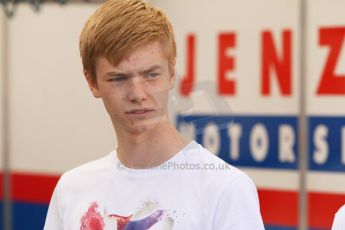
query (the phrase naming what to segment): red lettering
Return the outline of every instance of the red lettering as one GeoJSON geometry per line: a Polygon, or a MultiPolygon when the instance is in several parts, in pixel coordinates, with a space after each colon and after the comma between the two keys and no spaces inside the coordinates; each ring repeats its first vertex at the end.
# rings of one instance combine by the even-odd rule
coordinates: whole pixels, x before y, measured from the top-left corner
{"type": "Polygon", "coordinates": [[[193,88],[193,84],[195,79],[195,51],[196,53],[195,46],[195,35],[192,34],[187,36],[187,51],[186,74],[182,79],[180,87],[180,92],[182,96],[188,96],[191,92],[193,88]]]}
{"type": "Polygon", "coordinates": [[[324,68],[322,74],[321,79],[317,91],[318,95],[345,95],[345,74],[341,75],[337,75],[335,72],[335,68],[338,60],[342,44],[345,39],[345,27],[340,28],[321,28],[319,31],[319,44],[322,46],[328,46],[330,51],[324,68]]]}
{"type": "Polygon", "coordinates": [[[270,74],[272,70],[275,70],[281,94],[285,96],[290,96],[292,91],[291,62],[291,46],[292,48],[291,31],[289,30],[284,30],[282,33],[283,37],[282,46],[282,52],[280,57],[278,57],[277,50],[275,47],[271,31],[264,31],[262,35],[262,62],[261,77],[262,81],[261,90],[262,95],[268,96],[271,92],[271,79],[270,74]]]}
{"type": "Polygon", "coordinates": [[[219,35],[219,54],[218,59],[219,57],[218,64],[219,62],[218,75],[218,91],[220,95],[234,95],[236,91],[236,82],[233,80],[228,79],[227,73],[234,70],[235,68],[235,59],[232,57],[227,55],[227,51],[229,48],[233,48],[236,46],[235,42],[235,34],[233,33],[224,33],[219,35]]]}

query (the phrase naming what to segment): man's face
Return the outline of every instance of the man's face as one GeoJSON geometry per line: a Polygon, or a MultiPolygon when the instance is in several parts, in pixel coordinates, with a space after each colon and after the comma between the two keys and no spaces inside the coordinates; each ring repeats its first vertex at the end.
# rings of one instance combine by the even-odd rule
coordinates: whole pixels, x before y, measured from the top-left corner
{"type": "Polygon", "coordinates": [[[98,58],[96,62],[96,67],[97,85],[92,82],[88,72],[84,72],[94,97],[101,97],[106,109],[110,116],[117,132],[126,130],[131,132],[138,133],[154,128],[160,123],[167,120],[167,113],[168,93],[174,84],[174,73],[172,71],[175,66],[171,66],[169,73],[169,63],[160,42],[156,41],[140,47],[128,53],[117,66],[113,66],[103,57],[98,58]]]}

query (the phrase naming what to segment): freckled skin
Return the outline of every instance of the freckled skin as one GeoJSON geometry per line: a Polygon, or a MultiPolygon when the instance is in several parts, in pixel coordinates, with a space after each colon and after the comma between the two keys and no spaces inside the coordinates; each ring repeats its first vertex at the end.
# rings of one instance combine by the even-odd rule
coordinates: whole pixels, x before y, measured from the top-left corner
{"type": "Polygon", "coordinates": [[[159,125],[160,121],[167,117],[167,110],[168,92],[173,86],[174,77],[169,70],[169,62],[162,50],[161,43],[157,41],[142,47],[127,54],[117,66],[112,65],[103,57],[97,58],[96,65],[97,85],[93,84],[89,80],[89,84],[94,96],[101,97],[108,113],[112,120],[117,134],[131,132],[137,133],[153,129],[159,125]],[[144,108],[155,109],[151,116],[150,114],[150,119],[134,119],[127,116],[125,112],[136,108],[144,108]],[[112,71],[117,71],[131,75],[131,78],[123,82],[110,81],[104,77],[107,73],[112,71]],[[159,77],[149,81],[138,73],[154,65],[161,66],[158,71],[159,77]]]}

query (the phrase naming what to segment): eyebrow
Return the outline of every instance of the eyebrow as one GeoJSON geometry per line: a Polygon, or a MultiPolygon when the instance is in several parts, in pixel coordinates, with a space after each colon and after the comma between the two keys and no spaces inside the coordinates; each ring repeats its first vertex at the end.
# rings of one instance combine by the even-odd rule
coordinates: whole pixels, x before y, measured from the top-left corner
{"type": "Polygon", "coordinates": [[[110,71],[112,72],[106,72],[108,73],[104,74],[105,77],[109,77],[120,76],[128,76],[131,74],[125,73],[114,71],[110,71]]]}
{"type": "Polygon", "coordinates": [[[143,75],[151,72],[161,68],[162,67],[158,65],[154,65],[149,68],[145,70],[139,72],[139,74],[143,75]]]}
{"type": "MultiPolygon", "coordinates": [[[[131,73],[127,73],[115,71],[110,71],[112,72],[108,72],[105,74],[103,75],[106,77],[121,76],[126,77],[131,76],[131,73]]],[[[154,65],[145,70],[139,72],[140,75],[144,75],[161,68],[161,66],[159,65],[154,65]]]]}

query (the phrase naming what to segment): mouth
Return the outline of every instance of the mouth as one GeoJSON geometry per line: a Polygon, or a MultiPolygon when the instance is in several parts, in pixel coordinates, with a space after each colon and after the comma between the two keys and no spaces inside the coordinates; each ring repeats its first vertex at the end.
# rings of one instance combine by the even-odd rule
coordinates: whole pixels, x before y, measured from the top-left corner
{"type": "Polygon", "coordinates": [[[147,109],[143,108],[145,109],[137,109],[131,110],[126,112],[126,114],[131,115],[144,115],[154,111],[153,109],[147,109]]]}

